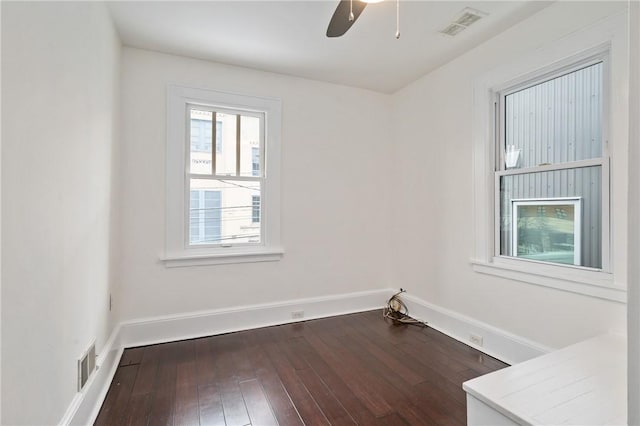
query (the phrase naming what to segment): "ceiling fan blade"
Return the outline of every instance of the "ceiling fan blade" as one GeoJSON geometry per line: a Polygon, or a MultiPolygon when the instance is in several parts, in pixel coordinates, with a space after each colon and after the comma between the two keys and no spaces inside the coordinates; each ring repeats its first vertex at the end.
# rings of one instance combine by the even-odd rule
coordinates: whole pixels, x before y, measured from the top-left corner
{"type": "Polygon", "coordinates": [[[340,0],[340,1],[329,23],[326,34],[327,37],[339,37],[346,33],[358,18],[368,3],[358,0],[353,0],[353,12],[354,18],[351,22],[349,19],[351,8],[351,0],[340,0]]]}

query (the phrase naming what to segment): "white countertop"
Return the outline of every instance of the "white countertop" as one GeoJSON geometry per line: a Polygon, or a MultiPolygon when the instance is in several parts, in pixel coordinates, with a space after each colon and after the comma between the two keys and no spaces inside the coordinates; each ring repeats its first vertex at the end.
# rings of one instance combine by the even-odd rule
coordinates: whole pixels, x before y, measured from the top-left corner
{"type": "Polygon", "coordinates": [[[585,425],[625,425],[627,417],[627,387],[626,383],[627,353],[625,337],[608,333],[562,349],[463,383],[463,387],[466,392],[500,413],[523,425],[558,425],[562,424],[585,425]]]}

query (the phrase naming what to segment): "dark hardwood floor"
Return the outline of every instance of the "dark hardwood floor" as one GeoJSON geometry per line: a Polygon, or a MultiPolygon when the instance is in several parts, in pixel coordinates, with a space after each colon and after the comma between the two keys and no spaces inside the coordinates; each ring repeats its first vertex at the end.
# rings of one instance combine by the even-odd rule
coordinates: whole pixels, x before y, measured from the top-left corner
{"type": "Polygon", "coordinates": [[[383,320],[380,310],[203,338],[129,349],[125,350],[115,376],[97,419],[96,425],[278,425],[362,424],[366,425],[466,425],[465,395],[461,387],[463,381],[502,368],[506,365],[432,329],[413,326],[397,326],[383,320]]]}

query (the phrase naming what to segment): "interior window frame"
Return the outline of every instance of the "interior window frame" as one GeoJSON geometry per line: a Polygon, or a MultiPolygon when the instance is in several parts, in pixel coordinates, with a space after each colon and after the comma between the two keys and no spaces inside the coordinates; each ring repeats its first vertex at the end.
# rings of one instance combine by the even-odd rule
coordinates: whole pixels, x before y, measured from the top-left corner
{"type": "Polygon", "coordinates": [[[493,216],[493,260],[507,265],[521,263],[537,263],[548,265],[552,268],[572,268],[600,272],[611,273],[611,234],[610,211],[611,207],[610,196],[610,157],[608,140],[609,130],[609,91],[610,65],[609,50],[605,49],[554,68],[535,71],[494,89],[492,130],[493,138],[493,197],[494,201],[493,216]],[[501,254],[501,237],[500,233],[501,219],[500,181],[502,177],[560,170],[577,169],[586,167],[601,167],[601,182],[602,188],[601,211],[602,221],[601,228],[602,256],[600,268],[540,261],[501,254]],[[582,160],[521,168],[507,169],[505,159],[506,143],[506,97],[520,91],[602,62],[602,148],[601,157],[582,160]]]}

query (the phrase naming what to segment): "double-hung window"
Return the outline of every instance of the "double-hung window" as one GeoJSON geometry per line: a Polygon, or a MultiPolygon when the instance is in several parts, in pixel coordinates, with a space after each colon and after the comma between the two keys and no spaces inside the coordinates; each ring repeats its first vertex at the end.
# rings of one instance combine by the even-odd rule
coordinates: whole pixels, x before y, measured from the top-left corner
{"type": "Polygon", "coordinates": [[[495,203],[496,255],[515,259],[602,270],[609,270],[609,163],[605,136],[606,122],[604,79],[606,57],[598,56],[497,92],[496,104],[496,138],[495,203]]]}
{"type": "Polygon", "coordinates": [[[473,86],[472,123],[473,159],[473,192],[472,199],[473,245],[471,264],[475,272],[499,277],[520,283],[527,283],[619,302],[626,300],[626,189],[627,162],[625,154],[627,144],[625,131],[628,127],[627,103],[624,98],[626,75],[626,36],[619,22],[603,22],[518,57],[510,58],[477,76],[473,86]]]}
{"type": "Polygon", "coordinates": [[[177,266],[254,261],[278,260],[282,253],[279,236],[279,156],[281,108],[278,100],[238,95],[214,91],[171,86],[168,91],[167,166],[167,239],[165,261],[168,266],[177,266]]]}

